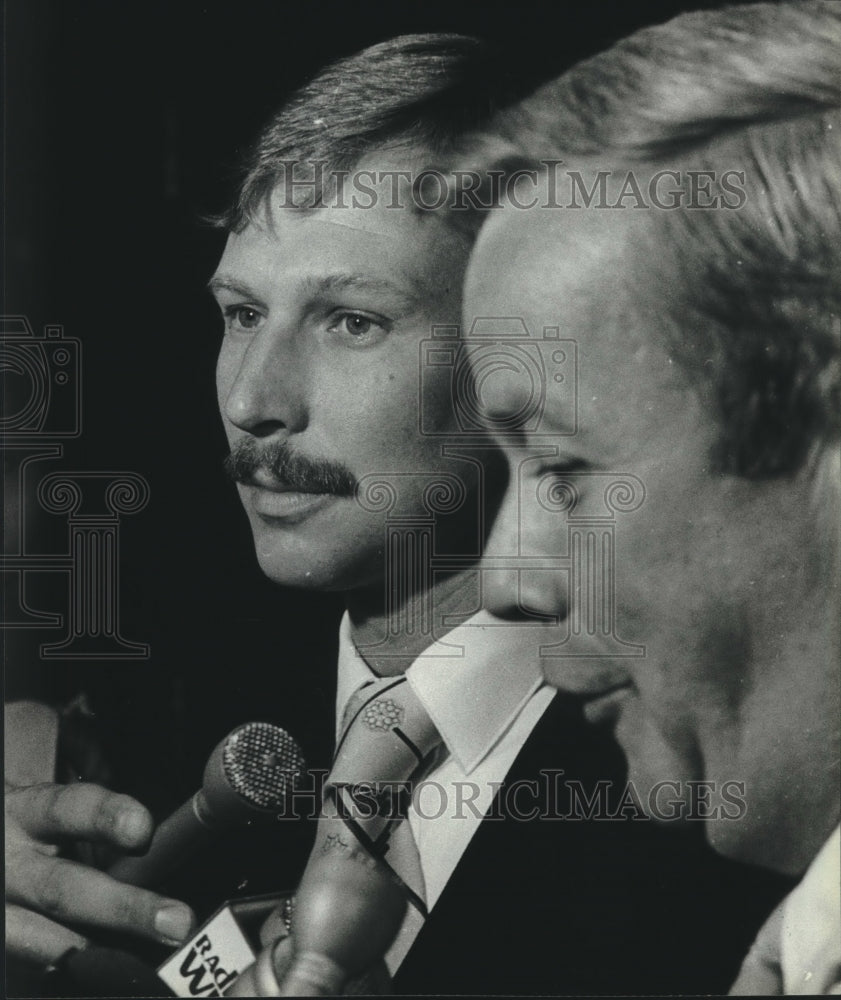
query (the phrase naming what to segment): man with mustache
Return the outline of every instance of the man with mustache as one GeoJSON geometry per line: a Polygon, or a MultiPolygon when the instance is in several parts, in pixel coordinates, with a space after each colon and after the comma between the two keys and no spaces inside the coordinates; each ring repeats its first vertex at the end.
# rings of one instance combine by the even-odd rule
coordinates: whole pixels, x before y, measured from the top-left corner
{"type": "MultiPolygon", "coordinates": [[[[578,207],[521,209],[505,203],[480,232],[465,285],[466,322],[475,316],[517,315],[534,333],[550,325],[577,342],[580,365],[577,400],[561,389],[547,393],[541,434],[517,426],[497,435],[510,461],[509,490],[487,546],[488,557],[522,571],[488,573],[487,605],[513,623],[542,612],[573,622],[587,600],[562,572],[522,568],[522,559],[564,554],[577,520],[598,510],[610,476],[641,484],[638,508],[616,518],[613,605],[618,635],[645,650],[638,658],[617,659],[598,633],[566,660],[546,651],[543,670],[560,692],[587,693],[587,718],[614,733],[628,760],[630,778],[655,818],[658,796],[687,811],[689,787],[707,787],[707,840],[722,854],[804,879],[763,931],[732,990],[738,993],[838,993],[841,974],[839,871],[839,395],[841,284],[841,11],[836,4],[813,2],[750,6],[691,14],[639,33],[569,72],[499,119],[487,142],[499,161],[533,166],[538,190],[560,192],[558,163],[576,185],[578,207]],[[747,808],[738,822],[729,818],[726,788],[737,782],[747,808]],[[567,500],[550,512],[540,501],[548,489],[567,500]]],[[[482,396],[490,426],[522,408],[525,388],[504,372],[482,396]]]]}
{"type": "MultiPolygon", "coordinates": [[[[722,982],[738,941],[770,906],[773,892],[751,912],[735,910],[731,894],[748,876],[728,867],[732,885],[718,893],[709,860],[692,842],[674,851],[645,825],[628,821],[551,823],[527,809],[482,822],[502,781],[534,781],[545,768],[590,787],[622,772],[614,753],[579,727],[577,704],[553,698],[515,630],[483,631],[470,618],[481,602],[475,565],[502,486],[494,451],[480,435],[465,441],[453,407],[453,361],[420,367],[436,328],[458,326],[467,246],[429,206],[435,195],[415,183],[430,163],[445,165],[464,128],[482,125],[499,68],[475,41],[444,36],[396,39],[329,68],[290,99],[257,140],[237,202],[222,222],[231,234],[210,286],[225,319],[217,372],[218,398],[231,448],[229,469],[238,486],[263,572],[280,584],[346,593],[348,612],[341,631],[337,719],[358,687],[376,677],[407,675],[441,730],[446,750],[430,775],[447,793],[447,815],[410,813],[425,883],[426,924],[412,931],[388,960],[397,990],[435,992],[610,992],[713,988],[722,982]],[[465,655],[455,662],[426,650],[460,622],[465,655]],[[410,561],[434,524],[434,554],[443,567],[410,561]],[[458,786],[477,792],[453,817],[458,786]],[[716,963],[705,962],[710,938],[717,943],[716,963]],[[679,906],[691,894],[695,908],[679,906]]],[[[100,834],[123,848],[140,847],[151,830],[150,818],[138,805],[99,790],[45,788],[14,793],[12,818],[22,830],[13,887],[13,933],[33,954],[48,960],[85,941],[63,923],[78,920],[139,931],[172,942],[187,935],[191,915],[181,904],[117,884],[92,870],[24,862],[33,842],[50,851],[60,833],[100,834]]],[[[539,806],[552,810],[551,788],[539,806]]]]}
{"type": "Polygon", "coordinates": [[[286,441],[277,441],[261,450],[254,440],[249,438],[242,441],[231,453],[225,464],[230,477],[236,482],[255,482],[255,478],[262,469],[277,481],[285,483],[294,492],[317,494],[334,494],[339,497],[354,497],[357,489],[357,483],[351,472],[338,463],[306,459],[294,453],[286,441]]]}

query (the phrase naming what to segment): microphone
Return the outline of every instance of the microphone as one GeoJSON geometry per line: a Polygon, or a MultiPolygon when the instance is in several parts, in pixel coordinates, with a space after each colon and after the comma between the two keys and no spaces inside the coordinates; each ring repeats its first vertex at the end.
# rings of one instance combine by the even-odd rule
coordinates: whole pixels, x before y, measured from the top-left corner
{"type": "Polygon", "coordinates": [[[306,766],[302,751],[292,736],[280,727],[264,722],[249,722],[235,729],[213,750],[205,769],[202,788],[177,810],[158,826],[145,855],[122,857],[107,870],[111,876],[125,883],[143,887],[156,886],[189,856],[214,838],[216,834],[276,814],[285,808],[287,796],[294,790],[306,766]]]}
{"type": "MultiPolygon", "coordinates": [[[[259,955],[255,963],[248,967],[225,993],[226,997],[287,997],[331,996],[339,994],[348,982],[366,973],[384,954],[398,933],[407,907],[406,895],[386,866],[362,849],[352,849],[322,852],[309,862],[298,891],[292,919],[291,936],[274,942],[259,955]]],[[[385,993],[383,979],[388,980],[383,967],[382,975],[373,974],[364,992],[385,993]]],[[[328,829],[332,825],[322,819],[321,824],[328,829]]]]}

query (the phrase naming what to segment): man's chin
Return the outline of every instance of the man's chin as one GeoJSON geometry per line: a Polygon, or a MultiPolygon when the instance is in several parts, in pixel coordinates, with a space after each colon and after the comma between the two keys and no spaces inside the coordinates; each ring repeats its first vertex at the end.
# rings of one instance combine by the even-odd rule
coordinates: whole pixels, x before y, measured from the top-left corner
{"type": "Polygon", "coordinates": [[[305,590],[324,592],[341,592],[353,590],[370,584],[373,573],[370,565],[360,558],[357,551],[344,551],[340,546],[332,545],[325,532],[317,533],[315,537],[278,538],[275,532],[266,533],[254,531],[255,548],[258,564],[264,575],[273,582],[281,586],[305,590]]]}
{"type": "Polygon", "coordinates": [[[636,798],[647,817],[653,821],[667,826],[682,827],[688,822],[690,810],[689,793],[684,781],[668,777],[653,777],[647,774],[636,777],[632,769],[629,774],[629,783],[632,787],[636,798]]]}
{"type": "Polygon", "coordinates": [[[628,760],[628,782],[639,805],[651,820],[668,827],[681,828],[703,826],[707,841],[720,853],[732,858],[744,826],[747,809],[744,783],[733,780],[717,781],[698,774],[689,762],[676,756],[656,761],[635,759],[626,753],[628,760]]]}
{"type": "Polygon", "coordinates": [[[680,748],[673,746],[655,724],[644,713],[631,710],[626,717],[621,717],[615,729],[615,736],[626,758],[628,769],[628,783],[641,808],[652,821],[669,825],[682,826],[687,822],[698,818],[695,814],[703,810],[704,784],[690,757],[680,748]]]}
{"type": "Polygon", "coordinates": [[[302,564],[296,559],[287,557],[274,551],[261,552],[258,545],[257,554],[258,564],[264,575],[275,584],[296,589],[319,591],[329,591],[341,589],[338,580],[341,574],[337,572],[336,566],[324,565],[314,560],[308,560],[302,564]]]}

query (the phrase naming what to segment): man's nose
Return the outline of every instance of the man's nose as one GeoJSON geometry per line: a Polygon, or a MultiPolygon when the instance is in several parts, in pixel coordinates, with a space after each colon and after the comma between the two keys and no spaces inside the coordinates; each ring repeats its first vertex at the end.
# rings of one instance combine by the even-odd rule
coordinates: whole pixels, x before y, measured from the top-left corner
{"type": "Polygon", "coordinates": [[[567,577],[559,567],[558,553],[553,550],[553,541],[539,529],[539,518],[533,513],[515,474],[512,477],[488,539],[480,566],[482,581],[483,606],[502,619],[525,619],[557,622],[567,614],[568,585],[567,577]]]}
{"type": "Polygon", "coordinates": [[[224,345],[220,354],[218,375],[221,387],[228,386],[223,403],[224,416],[235,426],[257,436],[265,436],[283,428],[291,433],[302,431],[307,422],[305,359],[301,355],[294,331],[276,326],[261,331],[240,348],[234,345],[226,349],[224,345]]]}

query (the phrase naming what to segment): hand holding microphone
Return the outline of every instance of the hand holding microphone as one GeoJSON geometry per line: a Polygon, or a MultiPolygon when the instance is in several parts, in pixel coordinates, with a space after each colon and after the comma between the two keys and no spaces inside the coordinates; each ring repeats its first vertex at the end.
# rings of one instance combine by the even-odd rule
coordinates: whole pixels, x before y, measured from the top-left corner
{"type": "MultiPolygon", "coordinates": [[[[149,891],[217,832],[278,813],[305,765],[299,747],[284,730],[266,723],[250,723],[238,728],[219,744],[209,760],[202,789],[154,831],[148,811],[133,799],[91,784],[7,787],[6,808],[7,888],[7,945],[11,953],[43,966],[74,949],[87,949],[88,939],[69,926],[79,923],[111,930],[133,932],[168,945],[181,944],[196,922],[188,906],[149,891]],[[56,856],[52,843],[79,838],[106,841],[129,851],[150,844],[142,857],[125,856],[106,873],[56,856]]],[[[112,982],[117,955],[125,954],[128,970],[130,955],[120,952],[106,953],[99,947],[71,955],[63,965],[67,975],[95,984],[100,952],[112,982]]]]}
{"type": "Polygon", "coordinates": [[[69,840],[107,843],[124,850],[140,850],[152,835],[153,821],[147,810],[131,798],[89,783],[71,785],[43,784],[7,789],[5,833],[6,843],[6,940],[8,953],[35,966],[46,966],[72,948],[82,949],[88,944],[87,932],[75,929],[78,925],[133,934],[166,944],[176,944],[187,937],[195,920],[190,909],[182,903],[141,888],[124,885],[100,870],[58,856],[59,845],[69,840]]]}

